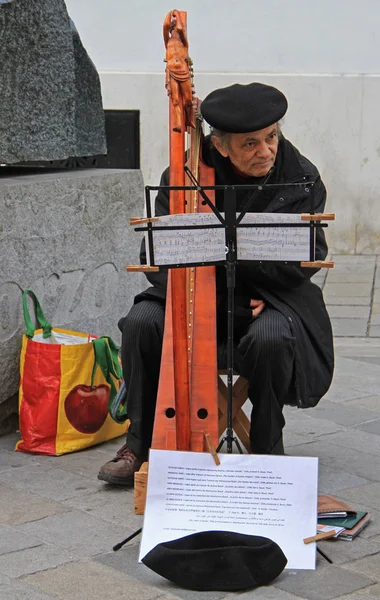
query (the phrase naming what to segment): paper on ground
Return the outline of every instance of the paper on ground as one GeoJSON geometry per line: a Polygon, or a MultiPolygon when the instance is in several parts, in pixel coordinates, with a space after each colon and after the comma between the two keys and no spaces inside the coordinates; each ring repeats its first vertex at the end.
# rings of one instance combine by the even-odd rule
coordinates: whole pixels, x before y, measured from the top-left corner
{"type": "Polygon", "coordinates": [[[216,466],[211,455],[207,453],[151,450],[149,460],[149,471],[146,506],[140,552],[140,560],[158,543],[175,539],[197,532],[209,530],[225,530],[267,537],[277,542],[288,559],[287,569],[315,569],[315,544],[304,545],[303,539],[315,535],[317,520],[317,502],[318,458],[257,455],[219,454],[221,465],[216,466]]]}

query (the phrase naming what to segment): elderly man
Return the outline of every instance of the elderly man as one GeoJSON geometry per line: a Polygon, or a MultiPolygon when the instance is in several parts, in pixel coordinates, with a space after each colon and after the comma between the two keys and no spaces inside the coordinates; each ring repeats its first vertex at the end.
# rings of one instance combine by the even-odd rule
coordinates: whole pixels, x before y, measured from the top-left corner
{"type": "MultiPolygon", "coordinates": [[[[237,264],[235,294],[235,369],[249,381],[248,395],[252,403],[250,440],[253,453],[284,454],[282,431],[285,424],[282,406],[289,404],[304,408],[315,406],[330,386],[334,364],[331,326],[320,289],[309,280],[317,271],[295,265],[260,263],[252,262],[237,264]]],[[[269,183],[280,184],[313,181],[315,212],[324,212],[326,191],[316,167],[295,148],[282,134],[279,123],[287,109],[287,99],[277,88],[259,83],[237,84],[211,92],[201,105],[202,115],[211,127],[211,135],[205,138],[203,146],[203,159],[215,169],[216,184],[258,184],[272,168],[269,183]]],[[[134,473],[146,459],[152,436],[164,324],[166,273],[146,275],[152,286],[137,296],[129,314],[118,323],[122,333],[122,361],[127,390],[127,410],[131,422],[126,443],[112,460],[101,467],[98,478],[113,484],[132,485],[134,473]]],[[[292,187],[265,188],[249,208],[250,212],[301,213],[310,212],[310,188],[292,187]]],[[[218,358],[220,366],[225,366],[227,303],[225,267],[217,267],[218,358]]],[[[318,227],[316,238],[316,260],[323,260],[328,252],[323,230],[318,227]]],[[[169,213],[168,195],[161,190],[156,197],[156,215],[169,213]]],[[[240,190],[237,194],[237,211],[245,205],[252,191],[240,190]]],[[[216,206],[223,212],[223,193],[216,193],[216,206]]],[[[163,173],[161,185],[169,185],[168,169],[163,173]]],[[[141,259],[145,263],[145,252],[143,247],[141,259]]]]}

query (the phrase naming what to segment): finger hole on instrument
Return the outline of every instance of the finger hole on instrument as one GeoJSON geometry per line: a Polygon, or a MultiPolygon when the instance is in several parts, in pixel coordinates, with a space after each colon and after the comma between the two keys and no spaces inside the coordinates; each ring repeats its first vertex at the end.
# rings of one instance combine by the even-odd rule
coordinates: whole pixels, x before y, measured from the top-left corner
{"type": "Polygon", "coordinates": [[[197,413],[198,418],[204,420],[202,419],[206,419],[208,417],[208,413],[207,409],[203,408],[202,408],[198,410],[197,413]]]}
{"type": "Polygon", "coordinates": [[[174,418],[176,413],[175,409],[171,407],[170,407],[166,409],[165,412],[166,417],[170,419],[174,418]]]}

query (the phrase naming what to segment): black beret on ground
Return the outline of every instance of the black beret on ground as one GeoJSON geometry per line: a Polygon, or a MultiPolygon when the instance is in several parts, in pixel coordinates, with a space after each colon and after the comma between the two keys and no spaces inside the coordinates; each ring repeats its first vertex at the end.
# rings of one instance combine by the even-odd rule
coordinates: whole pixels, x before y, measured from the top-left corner
{"type": "Polygon", "coordinates": [[[236,84],[213,91],[204,99],[201,105],[201,112],[203,117],[212,127],[228,133],[246,133],[261,130],[279,121],[286,113],[288,105],[287,100],[283,93],[274,87],[260,83],[255,82],[247,85],[236,84]]]}
{"type": "Polygon", "coordinates": [[[279,546],[273,541],[267,538],[223,531],[206,531],[186,536],[172,541],[160,543],[148,553],[142,560],[145,565],[160,575],[181,587],[201,591],[221,590],[226,591],[233,591],[250,589],[254,587],[267,584],[278,576],[286,566],[287,559],[279,546]]]}

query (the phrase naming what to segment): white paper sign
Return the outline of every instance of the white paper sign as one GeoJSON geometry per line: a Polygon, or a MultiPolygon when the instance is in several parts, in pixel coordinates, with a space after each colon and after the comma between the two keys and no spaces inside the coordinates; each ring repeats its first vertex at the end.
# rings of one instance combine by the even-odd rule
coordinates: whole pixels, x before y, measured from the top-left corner
{"type": "Polygon", "coordinates": [[[282,549],[288,560],[287,569],[315,569],[315,543],[305,545],[302,539],[315,535],[317,519],[317,500],[318,458],[258,455],[219,454],[221,464],[217,467],[211,455],[207,453],[151,450],[149,458],[149,474],[143,531],[140,550],[140,560],[159,543],[175,539],[201,531],[222,530],[266,537],[275,541],[282,549]]]}

